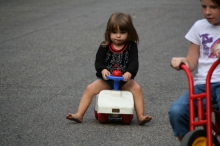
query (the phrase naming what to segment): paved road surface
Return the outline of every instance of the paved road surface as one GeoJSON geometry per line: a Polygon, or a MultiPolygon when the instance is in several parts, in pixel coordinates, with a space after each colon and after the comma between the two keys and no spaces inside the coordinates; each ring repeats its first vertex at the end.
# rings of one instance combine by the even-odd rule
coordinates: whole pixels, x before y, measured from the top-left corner
{"type": "Polygon", "coordinates": [[[74,146],[92,146],[105,145],[134,146],[138,145],[143,146],[176,146],[180,144],[175,138],[171,129],[168,118],[168,109],[171,104],[187,87],[185,75],[180,71],[178,72],[170,68],[170,59],[174,56],[185,56],[187,52],[189,43],[183,37],[196,20],[203,18],[201,14],[199,1],[186,0],[182,1],[166,0],[113,0],[109,1],[95,0],[18,0],[14,1],[10,0],[0,0],[0,124],[0,145],[4,146],[8,145],[17,146],[41,146],[45,145],[74,146]],[[99,45],[103,40],[103,36],[107,21],[111,14],[120,11],[132,14],[134,24],[140,37],[139,52],[140,69],[135,80],[142,86],[145,99],[145,112],[153,117],[153,121],[143,126],[139,126],[136,119],[136,114],[131,125],[122,125],[118,123],[100,124],[95,119],[93,114],[94,100],[85,115],[83,124],[79,124],[66,120],[65,117],[68,112],[76,112],[79,101],[84,90],[87,85],[96,79],[95,75],[94,64],[95,54],[99,45]]]}

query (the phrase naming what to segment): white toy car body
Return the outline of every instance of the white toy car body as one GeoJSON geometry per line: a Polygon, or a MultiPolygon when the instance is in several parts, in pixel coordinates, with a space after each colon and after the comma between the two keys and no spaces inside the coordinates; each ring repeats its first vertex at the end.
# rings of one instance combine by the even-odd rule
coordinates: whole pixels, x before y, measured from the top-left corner
{"type": "MultiPolygon", "coordinates": [[[[101,124],[102,123],[107,123],[110,118],[121,118],[123,124],[130,124],[132,120],[133,116],[134,108],[134,104],[133,97],[132,93],[128,91],[112,90],[102,90],[97,96],[96,94],[95,112],[95,116],[101,124]]],[[[122,76],[120,80],[124,79],[123,78],[122,76]]],[[[116,77],[112,77],[111,75],[111,79],[116,77]]],[[[117,79],[118,80],[119,80],[118,76],[117,79]]]]}

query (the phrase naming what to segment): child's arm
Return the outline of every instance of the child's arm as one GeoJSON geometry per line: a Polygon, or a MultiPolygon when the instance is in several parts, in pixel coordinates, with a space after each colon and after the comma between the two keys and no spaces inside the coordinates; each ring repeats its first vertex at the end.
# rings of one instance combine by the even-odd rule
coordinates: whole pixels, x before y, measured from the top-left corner
{"type": "Polygon", "coordinates": [[[103,70],[106,69],[107,69],[105,65],[105,59],[106,55],[105,48],[100,45],[100,46],[96,54],[95,64],[95,68],[98,74],[101,75],[103,70]]]}
{"type": "Polygon", "coordinates": [[[192,71],[195,69],[198,63],[198,61],[200,53],[199,48],[200,50],[200,46],[195,44],[191,42],[189,48],[188,52],[187,57],[176,57],[172,58],[171,63],[171,65],[174,69],[179,70],[180,70],[180,64],[183,63],[192,71]]]}
{"type": "Polygon", "coordinates": [[[130,78],[134,78],[136,75],[138,71],[139,65],[138,55],[138,51],[137,44],[133,42],[132,41],[131,46],[129,54],[129,61],[128,65],[126,69],[126,72],[124,73],[128,72],[132,75],[131,76],[130,78]]]}

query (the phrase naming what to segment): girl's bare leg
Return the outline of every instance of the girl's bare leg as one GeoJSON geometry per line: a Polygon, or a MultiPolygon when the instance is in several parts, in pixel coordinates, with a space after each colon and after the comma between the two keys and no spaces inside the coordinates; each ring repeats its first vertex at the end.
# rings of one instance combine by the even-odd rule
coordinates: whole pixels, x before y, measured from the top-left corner
{"type": "Polygon", "coordinates": [[[141,88],[139,84],[137,84],[134,80],[130,80],[124,85],[123,85],[121,89],[124,90],[130,91],[133,95],[134,100],[134,104],[136,111],[137,116],[139,124],[142,125],[143,125],[148,122],[152,120],[151,116],[147,115],[144,115],[144,102],[143,93],[141,88]]]}
{"type": "Polygon", "coordinates": [[[66,117],[66,119],[72,120],[78,122],[76,123],[81,123],[83,121],[83,117],[91,102],[94,96],[100,92],[102,90],[106,89],[110,89],[110,88],[103,80],[99,79],[88,85],[82,96],[81,100],[79,104],[78,110],[76,114],[68,113],[66,117]]]}

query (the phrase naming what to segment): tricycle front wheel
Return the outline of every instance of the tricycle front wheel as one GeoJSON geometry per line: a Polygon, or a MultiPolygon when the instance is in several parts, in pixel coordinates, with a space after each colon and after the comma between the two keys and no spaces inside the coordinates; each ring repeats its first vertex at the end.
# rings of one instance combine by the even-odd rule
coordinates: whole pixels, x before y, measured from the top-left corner
{"type": "MultiPolygon", "coordinates": [[[[195,131],[191,131],[186,134],[183,139],[181,143],[181,146],[206,146],[207,142],[206,131],[204,130],[193,130],[195,131]]],[[[220,144],[217,139],[217,138],[213,136],[212,138],[213,144],[213,146],[220,146],[220,144]]]]}

